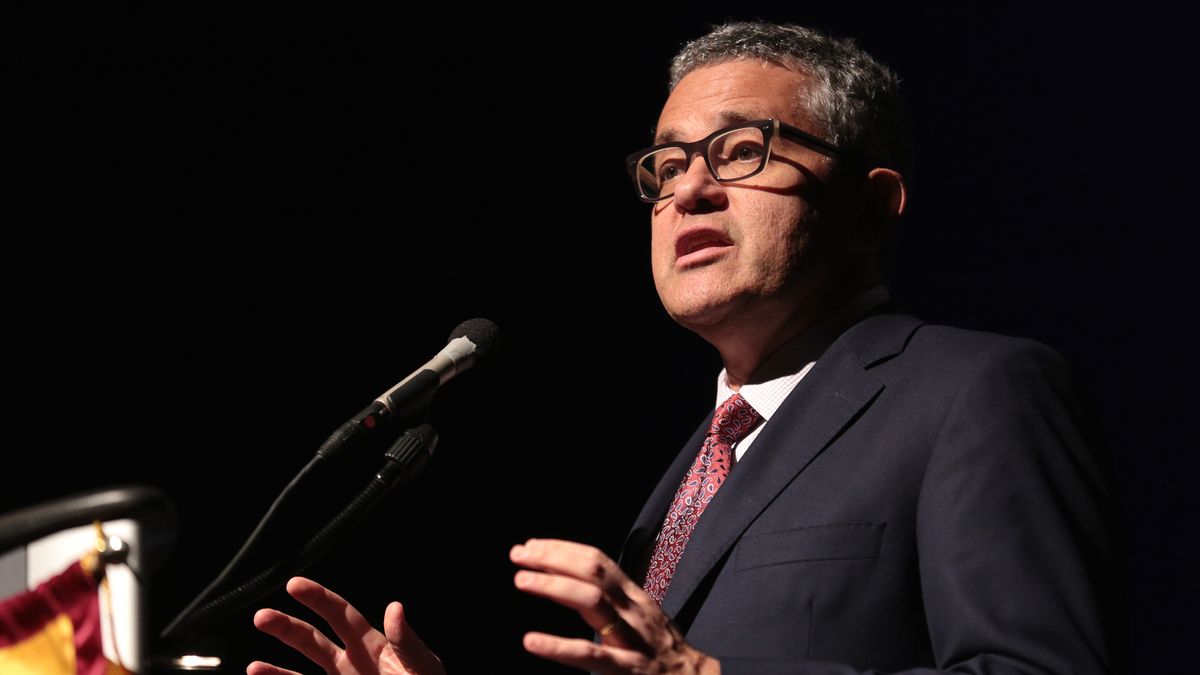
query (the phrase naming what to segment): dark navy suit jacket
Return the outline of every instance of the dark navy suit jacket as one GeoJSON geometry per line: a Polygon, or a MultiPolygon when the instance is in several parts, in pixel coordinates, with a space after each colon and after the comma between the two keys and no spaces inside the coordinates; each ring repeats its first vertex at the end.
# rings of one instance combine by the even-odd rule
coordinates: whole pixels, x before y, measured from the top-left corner
{"type": "MultiPolygon", "coordinates": [[[[1115,511],[1108,473],[1060,357],[1034,341],[924,324],[904,314],[874,314],[854,325],[833,342],[773,416],[709,505],[688,543],[662,605],[695,647],[721,658],[723,673],[788,673],[846,675],[853,673],[1088,674],[1119,672],[1122,589],[1115,511]]],[[[674,493],[703,439],[704,423],[680,453],[646,503],[622,550],[621,564],[634,580],[643,580],[655,537],[674,493]]]]}

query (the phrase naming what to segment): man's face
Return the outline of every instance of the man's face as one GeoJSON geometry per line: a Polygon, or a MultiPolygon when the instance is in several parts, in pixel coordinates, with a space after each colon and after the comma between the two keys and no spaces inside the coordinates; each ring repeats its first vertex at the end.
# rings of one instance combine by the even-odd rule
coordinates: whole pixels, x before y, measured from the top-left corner
{"type": "MultiPolygon", "coordinates": [[[[761,311],[818,310],[823,296],[847,263],[849,227],[837,227],[830,186],[830,159],[814,150],[776,136],[772,143],[772,157],[761,174],[741,182],[717,183],[698,154],[677,181],[674,195],[652,206],[652,268],[657,290],[666,310],[676,321],[695,330],[727,320],[752,319],[761,311]]],[[[659,117],[657,142],[697,140],[739,121],[776,118],[822,137],[825,132],[799,111],[797,92],[805,90],[807,79],[803,74],[753,59],[700,68],[685,76],[672,92],[659,117]]]]}

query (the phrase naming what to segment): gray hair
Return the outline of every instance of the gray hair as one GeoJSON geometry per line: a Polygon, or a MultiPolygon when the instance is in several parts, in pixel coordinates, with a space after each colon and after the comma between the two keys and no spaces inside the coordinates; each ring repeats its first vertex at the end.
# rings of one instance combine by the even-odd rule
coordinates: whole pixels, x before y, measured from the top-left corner
{"type": "Polygon", "coordinates": [[[760,22],[735,22],[716,27],[708,34],[686,44],[671,62],[670,89],[674,89],[682,78],[696,69],[733,61],[752,59],[773,63],[807,75],[814,81],[811,90],[797,92],[798,104],[809,113],[831,142],[848,149],[875,165],[893,168],[908,177],[912,157],[912,149],[904,110],[899,93],[899,77],[854,44],[853,40],[834,38],[809,28],[760,22]]]}

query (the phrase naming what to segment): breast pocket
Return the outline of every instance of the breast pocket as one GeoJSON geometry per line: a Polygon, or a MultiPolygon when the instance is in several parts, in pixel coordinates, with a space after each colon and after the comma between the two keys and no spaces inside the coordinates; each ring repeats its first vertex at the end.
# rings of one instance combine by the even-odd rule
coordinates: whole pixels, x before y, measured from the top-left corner
{"type": "Polygon", "coordinates": [[[736,569],[742,570],[773,565],[803,562],[850,560],[867,560],[877,558],[881,549],[886,523],[852,523],[811,526],[760,534],[744,536],[737,546],[734,563],[736,569]]]}

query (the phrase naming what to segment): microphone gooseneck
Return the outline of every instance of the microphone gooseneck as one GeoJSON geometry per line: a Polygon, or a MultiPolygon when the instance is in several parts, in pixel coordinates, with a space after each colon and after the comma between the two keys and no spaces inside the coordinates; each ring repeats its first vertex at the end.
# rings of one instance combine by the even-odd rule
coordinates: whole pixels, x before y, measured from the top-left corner
{"type": "MultiPolygon", "coordinates": [[[[398,419],[404,421],[427,408],[439,386],[486,358],[497,342],[499,328],[488,319],[474,318],[463,322],[452,331],[447,345],[430,361],[379,397],[358,414],[342,425],[322,443],[317,452],[277,497],[240,549],[216,578],[162,630],[162,637],[178,634],[183,626],[193,624],[192,616],[224,583],[261,538],[267,527],[298,487],[317,467],[361,438],[398,419]]],[[[387,453],[388,462],[377,475],[372,493],[412,479],[427,463],[437,440],[430,429],[422,427],[403,436],[387,453]]],[[[323,545],[313,546],[327,537],[316,537],[300,554],[300,559],[309,559],[325,549],[323,545]]],[[[253,587],[259,589],[274,574],[266,572],[253,587]]],[[[204,605],[207,613],[229,601],[228,597],[223,602],[204,605]]],[[[364,492],[363,498],[373,505],[375,496],[368,498],[364,492]]],[[[247,597],[243,588],[238,598],[247,597]]],[[[347,513],[358,512],[352,507],[347,513]]]]}
{"type": "Polygon", "coordinates": [[[434,451],[438,438],[433,426],[425,424],[407,431],[385,454],[386,463],[358,495],[327,523],[294,555],[282,557],[258,574],[229,591],[202,605],[191,607],[189,612],[178,617],[163,633],[163,638],[189,630],[199,630],[261,599],[286,582],[288,578],[305,570],[331,547],[350,528],[378,505],[396,484],[410,482],[423,468],[434,451]]]}

